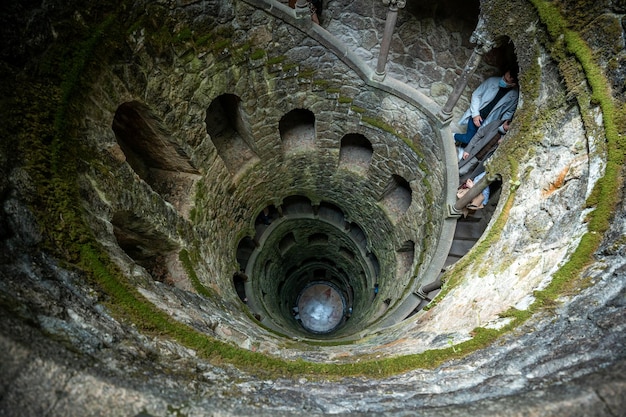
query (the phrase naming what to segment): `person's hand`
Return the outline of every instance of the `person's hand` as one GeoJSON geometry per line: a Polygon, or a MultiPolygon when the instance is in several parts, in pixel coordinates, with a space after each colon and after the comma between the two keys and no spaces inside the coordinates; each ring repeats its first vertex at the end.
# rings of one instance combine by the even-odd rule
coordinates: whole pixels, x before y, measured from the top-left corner
{"type": "Polygon", "coordinates": [[[472,180],[471,179],[467,179],[466,183],[467,187],[468,188],[472,188],[474,184],[472,180]]]}
{"type": "Polygon", "coordinates": [[[480,115],[476,115],[478,116],[473,117],[473,122],[476,127],[480,127],[483,120],[480,115]]]}
{"type": "Polygon", "coordinates": [[[468,152],[464,152],[462,158],[464,160],[465,160],[471,155],[468,152]]]}

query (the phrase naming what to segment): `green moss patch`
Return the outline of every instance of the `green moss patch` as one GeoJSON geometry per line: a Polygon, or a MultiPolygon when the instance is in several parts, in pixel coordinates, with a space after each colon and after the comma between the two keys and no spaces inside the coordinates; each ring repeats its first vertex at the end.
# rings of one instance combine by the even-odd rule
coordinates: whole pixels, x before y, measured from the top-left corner
{"type": "Polygon", "coordinates": [[[266,51],[261,49],[255,49],[250,55],[250,59],[255,60],[261,59],[265,57],[266,55],[266,51]]]}
{"type": "Polygon", "coordinates": [[[275,65],[279,64],[283,62],[287,59],[287,57],[283,55],[279,55],[281,56],[276,56],[272,57],[267,60],[267,65],[275,65]]]}

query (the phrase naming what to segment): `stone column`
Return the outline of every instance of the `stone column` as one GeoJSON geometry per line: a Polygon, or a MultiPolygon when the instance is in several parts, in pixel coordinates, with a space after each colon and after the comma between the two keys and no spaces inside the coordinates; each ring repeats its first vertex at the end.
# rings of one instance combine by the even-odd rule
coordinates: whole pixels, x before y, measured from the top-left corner
{"type": "Polygon", "coordinates": [[[461,213],[464,207],[465,207],[477,196],[494,181],[495,181],[496,177],[491,175],[488,173],[476,183],[469,189],[467,193],[457,200],[453,208],[453,212],[461,213]]]}
{"type": "Polygon", "coordinates": [[[456,83],[447,101],[440,111],[439,116],[443,121],[447,121],[451,118],[452,110],[458,101],[464,90],[467,85],[469,79],[474,73],[481,61],[484,54],[493,48],[494,44],[483,31],[484,21],[480,19],[476,29],[470,38],[470,42],[477,44],[466,64],[462,73],[456,83]]]}
{"type": "Polygon", "coordinates": [[[457,80],[451,93],[447,101],[440,111],[440,117],[444,120],[448,120],[451,116],[452,110],[458,101],[468,83],[469,78],[472,76],[480,62],[485,51],[481,46],[475,47],[460,76],[457,80]]]}
{"type": "Polygon", "coordinates": [[[385,78],[386,72],[385,70],[392,37],[396,23],[399,8],[404,8],[406,4],[406,0],[381,0],[385,6],[389,6],[387,14],[385,27],[376,69],[376,75],[377,80],[381,81],[385,78]]]}
{"type": "Polygon", "coordinates": [[[295,4],[296,17],[300,18],[309,17],[310,15],[310,11],[307,0],[297,0],[295,4]]]}

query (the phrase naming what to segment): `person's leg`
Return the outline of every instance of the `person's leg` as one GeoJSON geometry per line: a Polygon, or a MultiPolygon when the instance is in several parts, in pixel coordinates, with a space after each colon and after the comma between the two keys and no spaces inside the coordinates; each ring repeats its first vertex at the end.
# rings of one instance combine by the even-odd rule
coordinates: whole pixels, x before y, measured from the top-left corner
{"type": "Polygon", "coordinates": [[[470,118],[468,122],[467,130],[465,134],[456,133],[454,136],[455,141],[459,142],[463,144],[468,144],[473,137],[476,133],[478,129],[474,124],[472,118],[470,118]]]}
{"type": "Polygon", "coordinates": [[[472,158],[468,161],[464,161],[462,162],[464,163],[459,166],[459,176],[461,177],[465,175],[475,168],[478,164],[479,161],[474,157],[470,157],[472,158]]]}
{"type": "Polygon", "coordinates": [[[468,209],[475,210],[483,208],[486,203],[485,198],[484,200],[484,195],[481,193],[472,200],[467,206],[468,209]]]}

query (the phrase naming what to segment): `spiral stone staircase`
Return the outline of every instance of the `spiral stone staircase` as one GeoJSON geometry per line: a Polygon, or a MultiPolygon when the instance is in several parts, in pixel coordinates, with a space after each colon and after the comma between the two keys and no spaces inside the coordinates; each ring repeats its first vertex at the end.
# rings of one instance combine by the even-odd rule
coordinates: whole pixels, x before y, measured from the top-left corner
{"type": "Polygon", "coordinates": [[[310,21],[306,3],[269,0],[113,2],[92,5],[52,2],[3,6],[2,69],[7,119],[0,148],[0,315],[1,372],[0,416],[73,415],[193,416],[224,415],[617,416],[624,407],[624,268],[623,139],[624,19],[626,7],[615,2],[598,2],[582,12],[577,2],[444,0],[440,2],[326,0],[320,26],[310,21]],[[473,88],[511,63],[520,67],[520,102],[510,134],[486,165],[493,192],[488,206],[465,217],[457,206],[458,169],[453,134],[473,88]]]}

